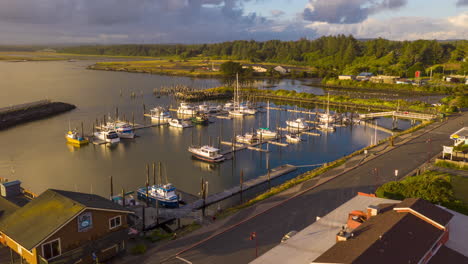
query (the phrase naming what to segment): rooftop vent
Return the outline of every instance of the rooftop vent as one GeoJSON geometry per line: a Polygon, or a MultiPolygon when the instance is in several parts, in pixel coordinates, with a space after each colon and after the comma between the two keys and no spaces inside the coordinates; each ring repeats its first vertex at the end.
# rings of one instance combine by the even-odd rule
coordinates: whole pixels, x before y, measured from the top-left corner
{"type": "Polygon", "coordinates": [[[367,215],[369,219],[370,217],[378,215],[380,213],[380,209],[379,207],[374,205],[371,205],[367,207],[367,215]]]}

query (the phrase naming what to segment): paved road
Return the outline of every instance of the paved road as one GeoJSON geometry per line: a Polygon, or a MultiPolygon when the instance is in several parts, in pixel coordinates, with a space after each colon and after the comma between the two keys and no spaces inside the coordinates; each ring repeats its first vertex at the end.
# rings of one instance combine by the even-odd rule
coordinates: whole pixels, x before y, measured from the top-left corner
{"type": "MultiPolygon", "coordinates": [[[[277,245],[284,234],[292,230],[300,230],[314,222],[317,216],[323,216],[354,196],[359,192],[372,193],[381,184],[395,179],[394,170],[399,169],[399,175],[406,175],[428,160],[428,157],[440,152],[442,145],[447,145],[453,143],[447,136],[462,127],[462,122],[468,124],[468,113],[464,115],[452,118],[446,123],[424,134],[420,131],[416,132],[417,137],[408,142],[380,155],[332,180],[285,202],[281,200],[302,190],[306,190],[316,184],[320,179],[313,180],[294,188],[279,196],[269,199],[260,205],[249,208],[231,217],[222,223],[218,223],[186,238],[181,239],[161,248],[154,254],[148,254],[138,259],[139,263],[159,263],[161,259],[174,254],[207,237],[267,208],[274,206],[273,208],[209,240],[190,250],[186,251],[178,256],[191,263],[247,263],[255,259],[255,241],[248,240],[251,232],[256,232],[258,240],[258,254],[260,255],[277,245]]],[[[163,263],[185,263],[179,259],[172,258],[163,263]]],[[[359,163],[358,157],[345,165],[351,167],[359,163]]],[[[330,176],[326,174],[321,175],[322,180],[330,176]]],[[[336,174],[337,170],[330,172],[336,174]]],[[[128,261],[124,263],[132,263],[128,261]]]]}

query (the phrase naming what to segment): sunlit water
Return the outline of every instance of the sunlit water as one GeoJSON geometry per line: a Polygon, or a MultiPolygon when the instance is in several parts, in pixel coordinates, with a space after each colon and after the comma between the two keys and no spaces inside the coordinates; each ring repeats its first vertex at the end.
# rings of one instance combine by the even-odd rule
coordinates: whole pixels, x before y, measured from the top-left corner
{"type": "MultiPolygon", "coordinates": [[[[118,72],[93,71],[84,69],[90,62],[26,62],[16,63],[0,62],[0,85],[2,93],[0,107],[48,98],[78,105],[76,110],[50,118],[21,125],[0,132],[0,177],[21,180],[24,187],[38,194],[48,188],[55,188],[96,193],[107,197],[110,193],[109,178],[112,174],[114,181],[114,191],[133,190],[145,184],[146,178],[145,165],[154,162],[163,162],[164,173],[177,188],[193,194],[198,194],[202,176],[209,182],[209,192],[213,193],[238,184],[240,171],[243,170],[245,180],[266,174],[268,161],[271,169],[284,164],[309,165],[332,161],[369,145],[376,134],[379,141],[389,134],[364,126],[340,127],[333,133],[321,133],[321,137],[303,135],[303,142],[283,147],[272,145],[262,147],[270,150],[269,154],[248,150],[238,152],[235,161],[229,160],[218,165],[214,165],[192,159],[186,149],[192,144],[217,142],[219,137],[226,141],[231,141],[234,127],[238,133],[266,126],[266,112],[259,113],[255,116],[232,120],[214,119],[210,126],[197,126],[183,130],[166,126],[143,129],[136,132],[138,137],[132,140],[124,140],[115,147],[92,145],[76,148],[66,144],[64,137],[69,123],[78,129],[83,121],[86,134],[92,133],[92,123],[106,115],[114,115],[117,106],[121,117],[132,120],[132,113],[137,124],[149,124],[150,120],[143,118],[143,105],[148,109],[155,106],[177,104],[172,97],[156,98],[152,93],[155,88],[179,84],[202,88],[214,87],[221,84],[217,79],[198,79],[118,72]],[[129,97],[132,91],[137,94],[136,98],[129,97]]],[[[270,122],[273,129],[278,125],[284,128],[286,119],[309,115],[298,115],[272,109],[270,122]]],[[[411,126],[408,121],[400,120],[397,127],[405,129],[411,126]]],[[[391,119],[381,119],[380,124],[391,128],[391,119]]],[[[314,167],[301,167],[294,176],[314,167]]],[[[150,172],[151,183],[154,178],[150,172]]]]}

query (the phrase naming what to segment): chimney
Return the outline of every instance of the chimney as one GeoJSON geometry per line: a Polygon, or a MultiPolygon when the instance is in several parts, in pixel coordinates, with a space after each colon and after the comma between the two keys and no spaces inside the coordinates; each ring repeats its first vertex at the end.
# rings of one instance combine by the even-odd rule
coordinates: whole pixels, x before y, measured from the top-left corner
{"type": "Polygon", "coordinates": [[[367,219],[372,218],[370,217],[375,216],[379,214],[380,213],[380,209],[379,207],[374,205],[371,205],[367,207],[367,219]]]}

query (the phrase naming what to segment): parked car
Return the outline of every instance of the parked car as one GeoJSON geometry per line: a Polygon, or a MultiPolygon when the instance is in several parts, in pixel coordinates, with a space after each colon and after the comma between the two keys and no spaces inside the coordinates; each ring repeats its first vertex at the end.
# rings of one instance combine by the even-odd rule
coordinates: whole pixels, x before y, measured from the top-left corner
{"type": "Polygon", "coordinates": [[[297,231],[293,230],[294,231],[291,231],[284,235],[282,239],[281,238],[281,243],[284,243],[285,242],[290,238],[297,234],[297,231]]]}

